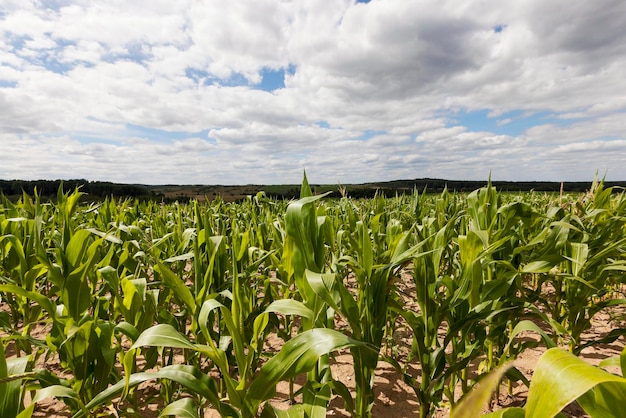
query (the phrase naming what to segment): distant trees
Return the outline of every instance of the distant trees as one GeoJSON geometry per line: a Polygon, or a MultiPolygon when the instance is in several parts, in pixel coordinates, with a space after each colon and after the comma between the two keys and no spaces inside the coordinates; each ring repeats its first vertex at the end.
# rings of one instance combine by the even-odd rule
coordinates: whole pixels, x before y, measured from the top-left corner
{"type": "Polygon", "coordinates": [[[45,198],[51,198],[56,196],[59,189],[62,186],[64,192],[68,192],[78,188],[83,192],[93,197],[104,198],[109,196],[118,197],[155,197],[147,186],[95,181],[94,183],[84,179],[73,179],[69,180],[37,180],[33,181],[17,180],[0,180],[0,192],[6,196],[20,196],[24,192],[32,196],[36,188],[39,195],[45,198]]]}
{"type": "MultiPolygon", "coordinates": [[[[69,180],[38,180],[34,181],[16,180],[0,180],[0,193],[16,201],[23,192],[33,196],[35,188],[42,198],[54,200],[60,187],[67,193],[78,187],[85,195],[86,199],[99,200],[107,197],[148,199],[166,202],[175,201],[187,201],[203,193],[207,196],[224,193],[241,198],[246,195],[253,195],[262,190],[266,191],[268,197],[288,200],[300,198],[300,188],[296,185],[270,186],[267,191],[264,186],[227,186],[226,188],[219,186],[186,186],[168,185],[164,193],[164,187],[133,184],[126,184],[78,179],[69,180]],[[219,191],[214,189],[220,187],[219,191]]],[[[370,198],[377,194],[389,197],[399,194],[409,194],[416,190],[420,192],[439,193],[445,188],[452,192],[469,192],[485,186],[488,181],[464,181],[425,178],[420,179],[344,185],[347,195],[353,198],[370,198]]],[[[545,181],[523,182],[493,181],[492,185],[500,191],[521,192],[527,191],[548,192],[559,192],[562,183],[545,181]]],[[[566,192],[587,192],[591,186],[591,182],[565,182],[562,189],[566,192]]],[[[315,189],[333,191],[330,197],[341,197],[337,186],[327,185],[316,185],[315,189]]],[[[605,187],[613,187],[616,192],[626,186],[626,182],[605,182],[605,187]]]]}

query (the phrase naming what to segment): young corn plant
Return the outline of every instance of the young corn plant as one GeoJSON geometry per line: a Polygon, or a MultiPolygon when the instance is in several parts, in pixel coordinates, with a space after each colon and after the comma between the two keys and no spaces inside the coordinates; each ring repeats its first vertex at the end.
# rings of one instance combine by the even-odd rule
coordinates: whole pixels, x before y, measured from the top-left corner
{"type": "MultiPolygon", "coordinates": [[[[310,288],[349,324],[352,338],[365,344],[351,348],[353,360],[356,391],[356,399],[352,400],[339,382],[334,382],[335,387],[346,401],[346,405],[355,417],[369,417],[374,403],[374,374],[378,361],[388,317],[388,306],[393,290],[393,281],[405,264],[409,262],[414,249],[409,248],[409,233],[402,231],[397,224],[390,223],[387,229],[386,244],[381,246],[378,253],[374,254],[370,232],[364,222],[357,222],[357,235],[351,239],[351,253],[338,258],[337,272],[317,273],[307,270],[306,277],[310,288]],[[351,271],[357,286],[353,293],[349,288],[348,281],[350,277],[345,277],[345,273],[351,271]]],[[[343,235],[340,230],[339,236],[343,235]]]]}
{"type": "MultiPolygon", "coordinates": [[[[300,199],[289,204],[285,216],[285,234],[282,250],[281,265],[286,277],[286,284],[293,287],[306,308],[314,314],[310,317],[301,317],[301,330],[305,332],[320,328],[334,328],[334,310],[322,297],[315,292],[307,276],[307,271],[318,275],[330,271],[328,264],[331,257],[328,253],[328,246],[332,247],[334,235],[329,217],[323,214],[323,209],[318,213],[314,203],[326,195],[313,196],[305,174],[302,182],[300,199]]],[[[328,356],[324,355],[319,358],[315,368],[309,372],[303,395],[304,404],[325,403],[317,409],[325,409],[330,397],[330,391],[333,380],[328,356]]]]}
{"type": "Polygon", "coordinates": [[[441,401],[446,381],[454,374],[464,369],[471,359],[463,355],[467,350],[459,345],[456,332],[451,332],[452,322],[448,326],[445,344],[439,339],[439,333],[446,323],[450,312],[462,308],[458,305],[467,304],[466,298],[458,297],[458,287],[454,286],[453,278],[446,272],[448,264],[452,263],[452,241],[456,219],[450,219],[439,230],[434,220],[428,228],[418,229],[420,253],[413,257],[413,277],[415,284],[415,300],[420,310],[406,310],[401,306],[392,306],[405,320],[413,332],[413,341],[410,355],[404,366],[395,363],[415,392],[420,405],[420,417],[427,417],[435,406],[441,401]],[[419,381],[407,372],[409,362],[415,358],[420,364],[421,370],[419,381]],[[448,344],[452,345],[452,355],[455,359],[448,368],[445,350],[448,344]]]}
{"type": "MultiPolygon", "coordinates": [[[[44,291],[42,284],[46,271],[40,260],[45,255],[44,242],[43,219],[50,215],[47,207],[41,204],[36,194],[34,202],[28,195],[24,194],[20,203],[15,205],[4,198],[3,203],[6,209],[0,217],[0,284],[12,285],[31,292],[44,291]]],[[[9,308],[11,320],[5,321],[15,339],[18,357],[23,353],[29,354],[33,353],[33,346],[43,347],[43,341],[36,340],[31,335],[31,330],[33,326],[45,320],[41,307],[37,304],[31,304],[29,299],[8,291],[3,298],[9,308]]]]}
{"type": "MultiPolygon", "coordinates": [[[[278,382],[312,370],[318,362],[319,358],[333,351],[361,344],[338,332],[330,329],[314,329],[301,333],[285,344],[280,351],[260,368],[253,379],[238,379],[230,376],[230,367],[224,350],[212,340],[204,324],[202,329],[209,344],[195,344],[168,324],[159,324],[143,332],[126,354],[124,361],[125,369],[129,371],[137,350],[143,346],[167,347],[184,349],[195,352],[210,359],[226,377],[227,399],[223,400],[214,381],[199,369],[193,366],[171,365],[154,372],[130,373],[122,380],[98,394],[85,406],[87,410],[92,410],[110,401],[121,394],[128,393],[129,389],[147,380],[166,379],[176,382],[197,399],[200,403],[178,400],[175,406],[191,416],[197,416],[203,407],[215,408],[222,416],[250,418],[262,412],[274,416],[273,408],[264,402],[273,397],[275,386],[278,382]]],[[[229,326],[234,328],[234,324],[225,307],[215,300],[209,300],[203,305],[201,317],[206,318],[212,309],[221,309],[229,326]]],[[[267,322],[267,313],[259,316],[255,322],[255,327],[260,333],[267,322]]],[[[235,354],[241,357],[238,362],[244,364],[248,363],[247,355],[240,345],[235,354]]],[[[250,343],[251,348],[261,341],[254,341],[250,343]]],[[[75,414],[76,418],[84,416],[83,412],[75,414]]],[[[236,346],[241,342],[233,341],[236,346]]]]}
{"type": "Polygon", "coordinates": [[[464,272],[469,273],[470,305],[473,309],[479,302],[492,312],[485,321],[484,349],[486,356],[479,367],[479,373],[488,372],[498,366],[502,358],[513,357],[518,353],[510,351],[512,347],[509,343],[508,336],[524,315],[529,315],[529,308],[520,296],[522,285],[522,275],[519,271],[524,259],[515,250],[525,243],[529,229],[534,225],[538,216],[529,205],[519,201],[503,203],[503,198],[489,182],[487,186],[469,194],[467,198],[467,210],[469,221],[465,231],[458,238],[461,262],[464,272]]]}

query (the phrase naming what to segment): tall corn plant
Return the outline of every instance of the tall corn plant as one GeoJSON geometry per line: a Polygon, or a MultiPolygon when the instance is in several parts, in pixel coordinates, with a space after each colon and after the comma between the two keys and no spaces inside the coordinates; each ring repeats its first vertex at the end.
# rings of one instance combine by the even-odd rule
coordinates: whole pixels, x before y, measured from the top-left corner
{"type": "MultiPolygon", "coordinates": [[[[49,215],[49,209],[40,203],[39,196],[35,195],[34,202],[28,195],[24,194],[20,203],[15,205],[3,197],[4,214],[0,215],[0,283],[19,288],[31,292],[45,292],[42,283],[46,270],[40,259],[45,258],[43,222],[49,215]]],[[[22,334],[16,340],[18,357],[23,352],[31,354],[32,350],[31,341],[41,346],[41,342],[34,341],[30,335],[31,327],[42,318],[42,308],[37,304],[31,304],[28,298],[15,293],[7,292],[4,298],[11,312],[11,321],[6,321],[13,334],[22,334]],[[21,331],[16,330],[21,322],[23,325],[21,331]]]]}
{"type": "Polygon", "coordinates": [[[374,375],[378,362],[388,318],[388,306],[394,291],[394,282],[399,276],[403,267],[408,263],[415,249],[409,248],[410,238],[409,232],[403,231],[399,224],[391,222],[387,225],[384,241],[374,251],[370,231],[364,222],[357,222],[357,234],[352,241],[352,252],[338,260],[353,274],[357,285],[353,295],[346,286],[348,277],[343,278],[338,277],[332,285],[337,289],[332,306],[340,312],[350,326],[353,338],[367,344],[370,348],[365,350],[360,347],[351,348],[354,365],[356,395],[354,415],[358,417],[370,417],[374,399],[374,375]]]}
{"type": "Polygon", "coordinates": [[[505,353],[505,348],[510,351],[511,346],[508,342],[508,334],[515,328],[522,317],[532,310],[521,297],[522,281],[521,266],[524,261],[516,249],[525,244],[529,232],[536,224],[538,216],[529,205],[520,201],[505,203],[490,182],[487,186],[469,194],[467,198],[467,210],[470,221],[464,234],[458,237],[461,264],[470,288],[470,305],[472,309],[479,303],[488,304],[493,313],[485,322],[486,335],[485,344],[486,359],[480,372],[489,371],[496,367],[499,358],[517,355],[513,352],[505,353]]]}
{"type": "Polygon", "coordinates": [[[448,337],[457,337],[456,333],[450,331],[453,322],[449,323],[445,343],[441,342],[438,335],[439,331],[446,323],[449,313],[466,300],[458,297],[458,287],[454,285],[452,276],[446,272],[447,266],[453,262],[452,241],[456,219],[452,218],[439,228],[434,221],[417,230],[420,241],[420,253],[413,258],[413,278],[415,282],[415,300],[419,308],[418,311],[407,310],[402,306],[392,306],[406,321],[413,333],[413,341],[410,355],[404,366],[397,365],[405,375],[405,380],[409,382],[413,388],[420,404],[420,417],[427,417],[434,405],[438,404],[442,397],[446,380],[453,374],[462,370],[470,360],[461,356],[464,351],[456,345],[457,339],[448,337]],[[421,374],[419,382],[407,372],[408,364],[413,359],[417,359],[421,367],[421,374]],[[448,344],[453,344],[452,353],[457,356],[454,362],[450,363],[450,367],[446,367],[446,358],[445,349],[448,344]]]}
{"type": "MultiPolygon", "coordinates": [[[[330,258],[328,251],[328,245],[332,246],[333,238],[332,224],[327,216],[318,213],[314,203],[326,195],[313,196],[305,174],[304,173],[300,199],[289,204],[285,216],[285,232],[281,259],[282,269],[286,275],[286,285],[294,286],[305,307],[309,309],[312,313],[311,317],[302,317],[302,330],[306,332],[318,328],[334,328],[334,310],[327,303],[313,288],[306,273],[321,274],[329,270],[328,265],[330,258]]],[[[328,356],[324,355],[319,358],[315,368],[309,372],[303,398],[304,404],[311,404],[326,399],[320,409],[324,410],[329,399],[332,376],[328,356]]]]}
{"type": "Polygon", "coordinates": [[[413,250],[409,248],[409,235],[397,220],[387,220],[384,198],[378,197],[372,207],[373,215],[366,209],[348,199],[343,199],[322,217],[318,215],[318,225],[324,225],[330,221],[334,227],[338,228],[334,239],[328,239],[326,246],[333,251],[325,258],[332,264],[322,272],[306,269],[304,285],[314,293],[309,299],[319,301],[320,305],[329,307],[331,312],[339,313],[349,325],[352,338],[367,344],[351,348],[354,364],[356,392],[355,401],[341,382],[332,381],[333,390],[344,398],[348,410],[356,417],[370,416],[374,400],[373,384],[375,371],[389,314],[388,305],[394,290],[394,280],[403,266],[409,261],[413,250]]]}

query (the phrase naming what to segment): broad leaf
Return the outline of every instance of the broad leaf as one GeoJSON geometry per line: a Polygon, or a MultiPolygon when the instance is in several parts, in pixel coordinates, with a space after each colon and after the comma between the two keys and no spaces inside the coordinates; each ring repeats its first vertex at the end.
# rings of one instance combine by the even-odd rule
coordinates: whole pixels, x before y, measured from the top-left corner
{"type": "Polygon", "coordinates": [[[175,401],[169,404],[163,409],[159,415],[159,417],[166,416],[175,416],[185,418],[199,418],[198,412],[198,408],[196,404],[193,399],[189,398],[183,398],[175,401]]]}
{"type": "Polygon", "coordinates": [[[451,411],[451,418],[474,418],[480,416],[482,410],[487,406],[488,402],[500,381],[510,366],[511,365],[504,365],[490,373],[478,383],[477,387],[474,387],[471,392],[466,395],[451,411]]]}
{"type": "MultiPolygon", "coordinates": [[[[597,367],[592,366],[568,352],[558,348],[552,348],[542,355],[537,366],[531,381],[526,409],[526,416],[530,418],[538,417],[550,418],[558,414],[564,407],[595,387],[602,384],[609,384],[618,385],[619,392],[626,393],[626,379],[609,373],[597,367]]],[[[623,401],[617,404],[611,404],[610,399],[605,406],[618,416],[623,412],[623,401]]]]}
{"type": "Polygon", "coordinates": [[[316,365],[320,357],[333,351],[348,347],[365,346],[365,344],[354,340],[340,332],[330,329],[322,329],[316,328],[302,333],[287,342],[279,352],[274,356],[262,367],[259,375],[255,378],[246,395],[246,403],[249,411],[256,411],[261,402],[266,400],[280,380],[287,379],[309,371],[316,365]]]}

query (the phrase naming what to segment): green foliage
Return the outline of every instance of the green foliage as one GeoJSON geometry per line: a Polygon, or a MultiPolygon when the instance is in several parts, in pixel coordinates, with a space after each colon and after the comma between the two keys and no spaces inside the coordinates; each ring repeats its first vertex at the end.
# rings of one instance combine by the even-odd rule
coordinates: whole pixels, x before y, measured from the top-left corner
{"type": "Polygon", "coordinates": [[[506,408],[481,416],[481,412],[505,371],[501,368],[489,374],[474,391],[463,399],[452,412],[452,418],[472,418],[523,417],[532,418],[536,417],[549,418],[561,416],[560,412],[569,404],[576,400],[591,417],[618,417],[623,415],[623,403],[626,398],[626,378],[612,374],[589,364],[565,350],[556,347],[548,350],[543,354],[537,365],[530,385],[527,402],[524,408],[506,408]]]}
{"type": "MultiPolygon", "coordinates": [[[[11,357],[0,364],[0,399],[3,415],[28,417],[42,398],[56,397],[78,416],[105,414],[109,405],[129,413],[145,400],[138,384],[154,380],[164,416],[202,416],[208,407],[225,416],[325,416],[332,397],[340,396],[352,417],[370,417],[374,400],[374,376],[380,359],[392,364],[414,390],[424,418],[445,402],[461,414],[454,391],[468,392],[478,381],[483,386],[500,375],[529,384],[517,368],[501,368],[531,346],[567,346],[571,355],[549,350],[548,356],[532,380],[530,410],[550,407],[556,413],[562,404],[547,405],[540,388],[558,365],[568,364],[581,375],[561,375],[580,382],[575,393],[561,394],[556,386],[549,390],[565,399],[576,399],[590,413],[600,416],[623,395],[620,382],[574,361],[583,348],[618,340],[626,331],[616,326],[604,335],[588,336],[594,318],[626,303],[623,287],[626,268],[626,198],[597,181],[589,193],[556,199],[547,194],[502,194],[491,183],[464,196],[443,190],[438,196],[418,192],[387,198],[383,192],[367,200],[314,195],[305,175],[296,201],[276,201],[261,193],[233,204],[220,201],[164,204],[108,198],[97,204],[83,204],[81,191],[58,188],[56,204],[41,203],[39,196],[23,194],[17,203],[3,198],[0,208],[0,283],[2,354],[10,345],[11,357]],[[352,354],[356,397],[332,372],[333,353],[342,349],[352,354]],[[289,381],[291,401],[300,393],[302,401],[286,411],[277,411],[268,404],[280,379],[289,381]],[[38,360],[59,363],[63,372],[32,370],[38,360]],[[283,340],[280,350],[268,351],[266,343],[271,335],[283,340]],[[402,346],[397,337],[401,329],[410,331],[411,344],[402,346]],[[519,337],[523,331],[540,334],[540,342],[519,337]],[[24,406],[24,392],[34,391],[33,403],[24,406]],[[48,333],[37,339],[32,330],[44,326],[48,333]],[[295,378],[304,379],[295,393],[295,378]],[[477,372],[467,372],[472,363],[477,372]]],[[[611,363],[626,368],[626,353],[611,363]]],[[[500,415],[521,413],[513,408],[500,415]]]]}

